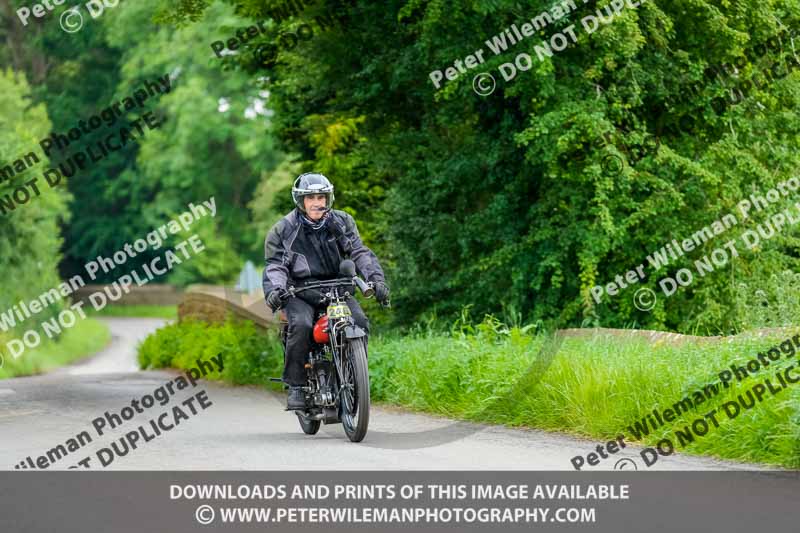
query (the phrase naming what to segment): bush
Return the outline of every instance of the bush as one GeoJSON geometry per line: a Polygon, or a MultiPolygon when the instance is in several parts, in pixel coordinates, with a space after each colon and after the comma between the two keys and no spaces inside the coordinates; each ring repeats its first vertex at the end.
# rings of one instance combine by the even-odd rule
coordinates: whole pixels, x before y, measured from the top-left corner
{"type": "Polygon", "coordinates": [[[277,377],[282,374],[283,364],[282,346],[275,332],[262,332],[252,323],[230,318],[223,324],[212,324],[195,320],[187,320],[162,327],[144,341],[139,348],[138,360],[142,369],[172,367],[186,369],[196,366],[197,359],[206,360],[219,354],[223,356],[224,368],[221,373],[215,371],[210,374],[211,379],[221,379],[234,384],[258,384],[267,383],[269,377],[277,377]]]}
{"type": "Polygon", "coordinates": [[[735,301],[734,309],[737,313],[741,329],[750,329],[770,327],[787,327],[795,324],[800,313],[800,273],[784,270],[769,276],[766,280],[758,278],[740,282],[734,287],[735,301]]]}

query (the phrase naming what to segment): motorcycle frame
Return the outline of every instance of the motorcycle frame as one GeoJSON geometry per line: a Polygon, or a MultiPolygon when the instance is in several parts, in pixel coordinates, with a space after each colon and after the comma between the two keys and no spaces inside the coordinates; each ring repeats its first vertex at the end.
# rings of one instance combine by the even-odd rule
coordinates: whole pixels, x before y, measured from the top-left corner
{"type": "MultiPolygon", "coordinates": [[[[326,423],[330,423],[325,415],[325,409],[334,409],[337,414],[337,422],[342,422],[339,413],[341,409],[344,375],[343,369],[347,355],[343,350],[345,339],[363,338],[366,334],[360,327],[356,326],[352,314],[348,316],[334,319],[329,318],[328,327],[329,340],[327,344],[331,351],[331,355],[336,371],[336,394],[333,407],[320,405],[315,407],[322,411],[311,416],[301,415],[310,420],[321,420],[326,423]]],[[[325,294],[328,306],[335,303],[345,303],[349,297],[356,297],[345,290],[344,296],[339,294],[340,289],[337,285],[354,285],[353,281],[346,278],[308,284],[299,289],[307,289],[325,287],[331,288],[329,292],[325,294]]],[[[289,292],[294,296],[294,292],[300,292],[293,289],[289,292]]],[[[314,379],[319,384],[316,375],[314,379]]]]}

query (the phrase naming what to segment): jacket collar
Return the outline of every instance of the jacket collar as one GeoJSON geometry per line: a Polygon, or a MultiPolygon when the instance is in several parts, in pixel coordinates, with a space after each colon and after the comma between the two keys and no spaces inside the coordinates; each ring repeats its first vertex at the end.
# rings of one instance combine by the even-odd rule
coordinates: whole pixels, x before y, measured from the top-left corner
{"type": "Polygon", "coordinates": [[[296,213],[299,220],[303,225],[309,227],[314,230],[319,230],[326,226],[332,215],[331,211],[326,212],[322,219],[316,222],[315,222],[310,219],[303,213],[297,208],[295,208],[296,213]]]}

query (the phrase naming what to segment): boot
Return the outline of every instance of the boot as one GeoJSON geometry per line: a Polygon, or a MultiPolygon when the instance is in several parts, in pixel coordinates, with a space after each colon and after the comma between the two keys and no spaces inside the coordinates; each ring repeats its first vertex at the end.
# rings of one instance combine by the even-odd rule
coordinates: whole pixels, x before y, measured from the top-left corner
{"type": "Polygon", "coordinates": [[[305,394],[302,387],[296,386],[291,386],[289,389],[287,401],[287,410],[291,410],[306,409],[306,403],[305,394]]]}

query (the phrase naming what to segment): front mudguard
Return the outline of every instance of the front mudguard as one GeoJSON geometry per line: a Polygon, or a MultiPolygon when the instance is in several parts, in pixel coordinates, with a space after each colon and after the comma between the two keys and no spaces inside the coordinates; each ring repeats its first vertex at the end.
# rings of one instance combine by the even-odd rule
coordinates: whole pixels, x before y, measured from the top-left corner
{"type": "Polygon", "coordinates": [[[350,325],[345,327],[344,331],[346,339],[352,339],[366,337],[367,335],[363,329],[356,325],[350,325]]]}

